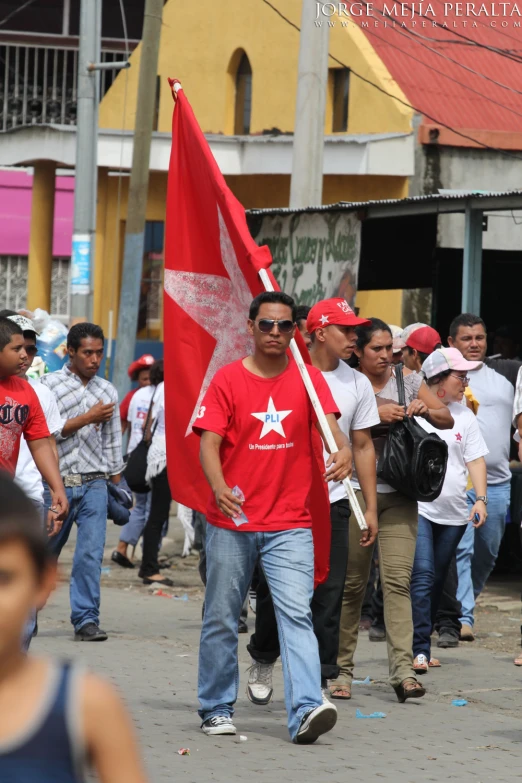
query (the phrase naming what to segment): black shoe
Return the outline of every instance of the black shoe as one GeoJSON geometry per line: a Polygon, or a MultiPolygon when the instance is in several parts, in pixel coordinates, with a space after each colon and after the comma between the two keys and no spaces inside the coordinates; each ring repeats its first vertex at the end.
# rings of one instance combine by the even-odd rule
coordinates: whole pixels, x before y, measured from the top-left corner
{"type": "Polygon", "coordinates": [[[332,729],[336,724],[338,715],[336,707],[329,702],[324,702],[323,704],[307,713],[302,720],[298,731],[292,742],[298,744],[310,744],[316,741],[318,737],[332,729]]]}
{"type": "Polygon", "coordinates": [[[455,648],[459,646],[459,637],[454,633],[448,630],[440,630],[439,635],[437,643],[437,647],[442,648],[455,648]]]}
{"type": "Polygon", "coordinates": [[[113,551],[110,559],[121,567],[129,569],[134,569],[135,567],[134,563],[128,558],[117,550],[113,551]]]}
{"type": "Polygon", "coordinates": [[[153,585],[161,587],[174,587],[175,583],[171,579],[167,578],[163,578],[160,580],[154,580],[147,577],[143,577],[142,580],[144,584],[149,585],[153,585]]]}
{"type": "Polygon", "coordinates": [[[242,619],[240,619],[238,626],[238,632],[239,634],[243,634],[248,633],[248,626],[246,621],[242,619]]]}
{"type": "Polygon", "coordinates": [[[107,633],[101,629],[95,623],[91,622],[86,624],[75,633],[74,640],[79,641],[100,642],[108,639],[107,633]]]}
{"type": "Polygon", "coordinates": [[[369,640],[373,642],[381,642],[386,640],[386,631],[384,627],[378,626],[371,626],[368,632],[369,636],[369,640]]]}

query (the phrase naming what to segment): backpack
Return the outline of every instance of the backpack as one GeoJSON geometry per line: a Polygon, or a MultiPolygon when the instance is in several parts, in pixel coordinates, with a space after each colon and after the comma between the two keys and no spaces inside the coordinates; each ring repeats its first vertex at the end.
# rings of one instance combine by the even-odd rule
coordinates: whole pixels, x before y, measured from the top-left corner
{"type": "MultiPolygon", "coordinates": [[[[448,445],[436,434],[427,432],[411,417],[406,416],[403,420],[391,424],[377,468],[377,476],[410,499],[418,501],[431,502],[441,494],[446,472],[448,455],[448,445]]],[[[399,400],[399,404],[406,407],[405,398],[404,379],[401,365],[397,365],[395,369],[399,400]]]]}

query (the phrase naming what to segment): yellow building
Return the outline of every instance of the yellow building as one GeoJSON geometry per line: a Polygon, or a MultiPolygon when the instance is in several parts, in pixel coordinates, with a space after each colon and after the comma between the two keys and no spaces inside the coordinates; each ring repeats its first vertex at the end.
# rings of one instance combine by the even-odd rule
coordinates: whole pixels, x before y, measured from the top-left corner
{"type": "MultiPolygon", "coordinates": [[[[167,77],[178,77],[231,189],[246,208],[286,207],[289,200],[299,41],[299,33],[291,23],[300,24],[301,0],[272,0],[272,4],[288,21],[262,0],[200,0],[196,8],[168,0],[164,6],[157,86],[157,114],[154,125],[147,218],[151,240],[146,250],[143,296],[154,301],[140,326],[140,336],[158,338],[160,326],[161,248],[173,103],[167,77]]],[[[358,25],[334,26],[330,32],[330,53],[347,67],[330,58],[325,133],[323,203],[405,197],[408,192],[408,178],[413,174],[414,145],[411,110],[350,74],[351,68],[399,98],[406,99],[358,25]]],[[[94,320],[108,330],[110,320],[117,324],[120,274],[127,208],[128,176],[118,176],[121,167],[127,175],[131,160],[141,46],[138,42],[131,54],[131,69],[115,74],[100,103],[98,156],[99,166],[97,228],[94,280],[94,320]]],[[[45,128],[35,124],[12,133],[7,145],[0,140],[3,161],[16,165],[32,162],[43,198],[53,197],[54,167],[74,167],[75,133],[58,123],[45,123],[45,128]],[[45,162],[33,154],[45,134],[45,162]]],[[[29,263],[49,269],[51,218],[33,222],[29,263]]],[[[28,306],[43,306],[41,278],[29,275],[28,306]]]]}

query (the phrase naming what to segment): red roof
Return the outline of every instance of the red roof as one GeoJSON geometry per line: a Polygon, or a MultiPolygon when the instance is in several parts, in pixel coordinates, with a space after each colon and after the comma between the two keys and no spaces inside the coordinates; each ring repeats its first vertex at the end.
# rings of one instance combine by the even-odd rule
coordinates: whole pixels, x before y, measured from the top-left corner
{"type": "MultiPolygon", "coordinates": [[[[501,14],[504,6],[509,15],[516,3],[445,3],[440,0],[432,0],[430,14],[427,2],[413,4],[415,11],[422,11],[423,16],[411,16],[412,4],[376,1],[368,4],[367,16],[354,20],[369,22],[364,32],[393,77],[405,94],[409,102],[423,113],[423,125],[436,126],[439,122],[473,135],[473,130],[503,132],[490,135],[491,146],[522,148],[522,28],[515,28],[513,22],[522,22],[518,15],[492,16],[493,10],[501,14]],[[504,50],[519,58],[520,63],[476,45],[482,44],[504,50]],[[465,14],[466,5],[477,12],[484,8],[490,15],[456,15],[454,7],[460,7],[465,14]],[[386,5],[389,11],[395,6],[395,26],[390,18],[385,21],[381,13],[386,5]],[[514,92],[483,78],[479,74],[520,92],[514,92]],[[444,16],[445,6],[454,6],[444,16]],[[504,143],[498,143],[504,133],[504,143]],[[472,73],[462,65],[478,73],[472,73]]],[[[452,135],[441,131],[439,142],[449,142],[452,135]]],[[[484,141],[488,135],[480,132],[473,137],[484,141]]],[[[468,144],[464,138],[455,143],[468,144]]]]}

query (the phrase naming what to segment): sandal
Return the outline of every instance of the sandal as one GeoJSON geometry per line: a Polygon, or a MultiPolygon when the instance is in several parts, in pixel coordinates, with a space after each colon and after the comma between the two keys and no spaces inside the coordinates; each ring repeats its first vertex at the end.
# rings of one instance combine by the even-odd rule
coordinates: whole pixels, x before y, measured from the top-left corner
{"type": "Polygon", "coordinates": [[[522,666],[522,653],[515,658],[513,662],[515,666],[522,666]]]}
{"type": "MultiPolygon", "coordinates": [[[[435,658],[430,658],[429,664],[429,668],[440,668],[441,666],[441,661],[435,658]]],[[[521,664],[522,666],[522,662],[521,660],[521,664]]]]}
{"type": "Polygon", "coordinates": [[[427,673],[429,666],[429,661],[426,655],[422,654],[418,654],[415,658],[413,662],[413,669],[416,674],[423,674],[427,673]]]}
{"type": "Polygon", "coordinates": [[[411,677],[404,680],[401,684],[393,687],[396,693],[399,702],[404,703],[407,699],[416,698],[420,698],[424,696],[426,692],[425,688],[415,679],[411,677]]]}
{"type": "Polygon", "coordinates": [[[160,587],[174,587],[175,583],[170,579],[166,578],[158,579],[152,579],[147,577],[143,577],[142,580],[143,584],[148,585],[152,585],[160,587]]]}
{"type": "Polygon", "coordinates": [[[330,686],[330,695],[332,699],[347,700],[351,699],[351,685],[342,683],[334,686],[330,686]]]}

